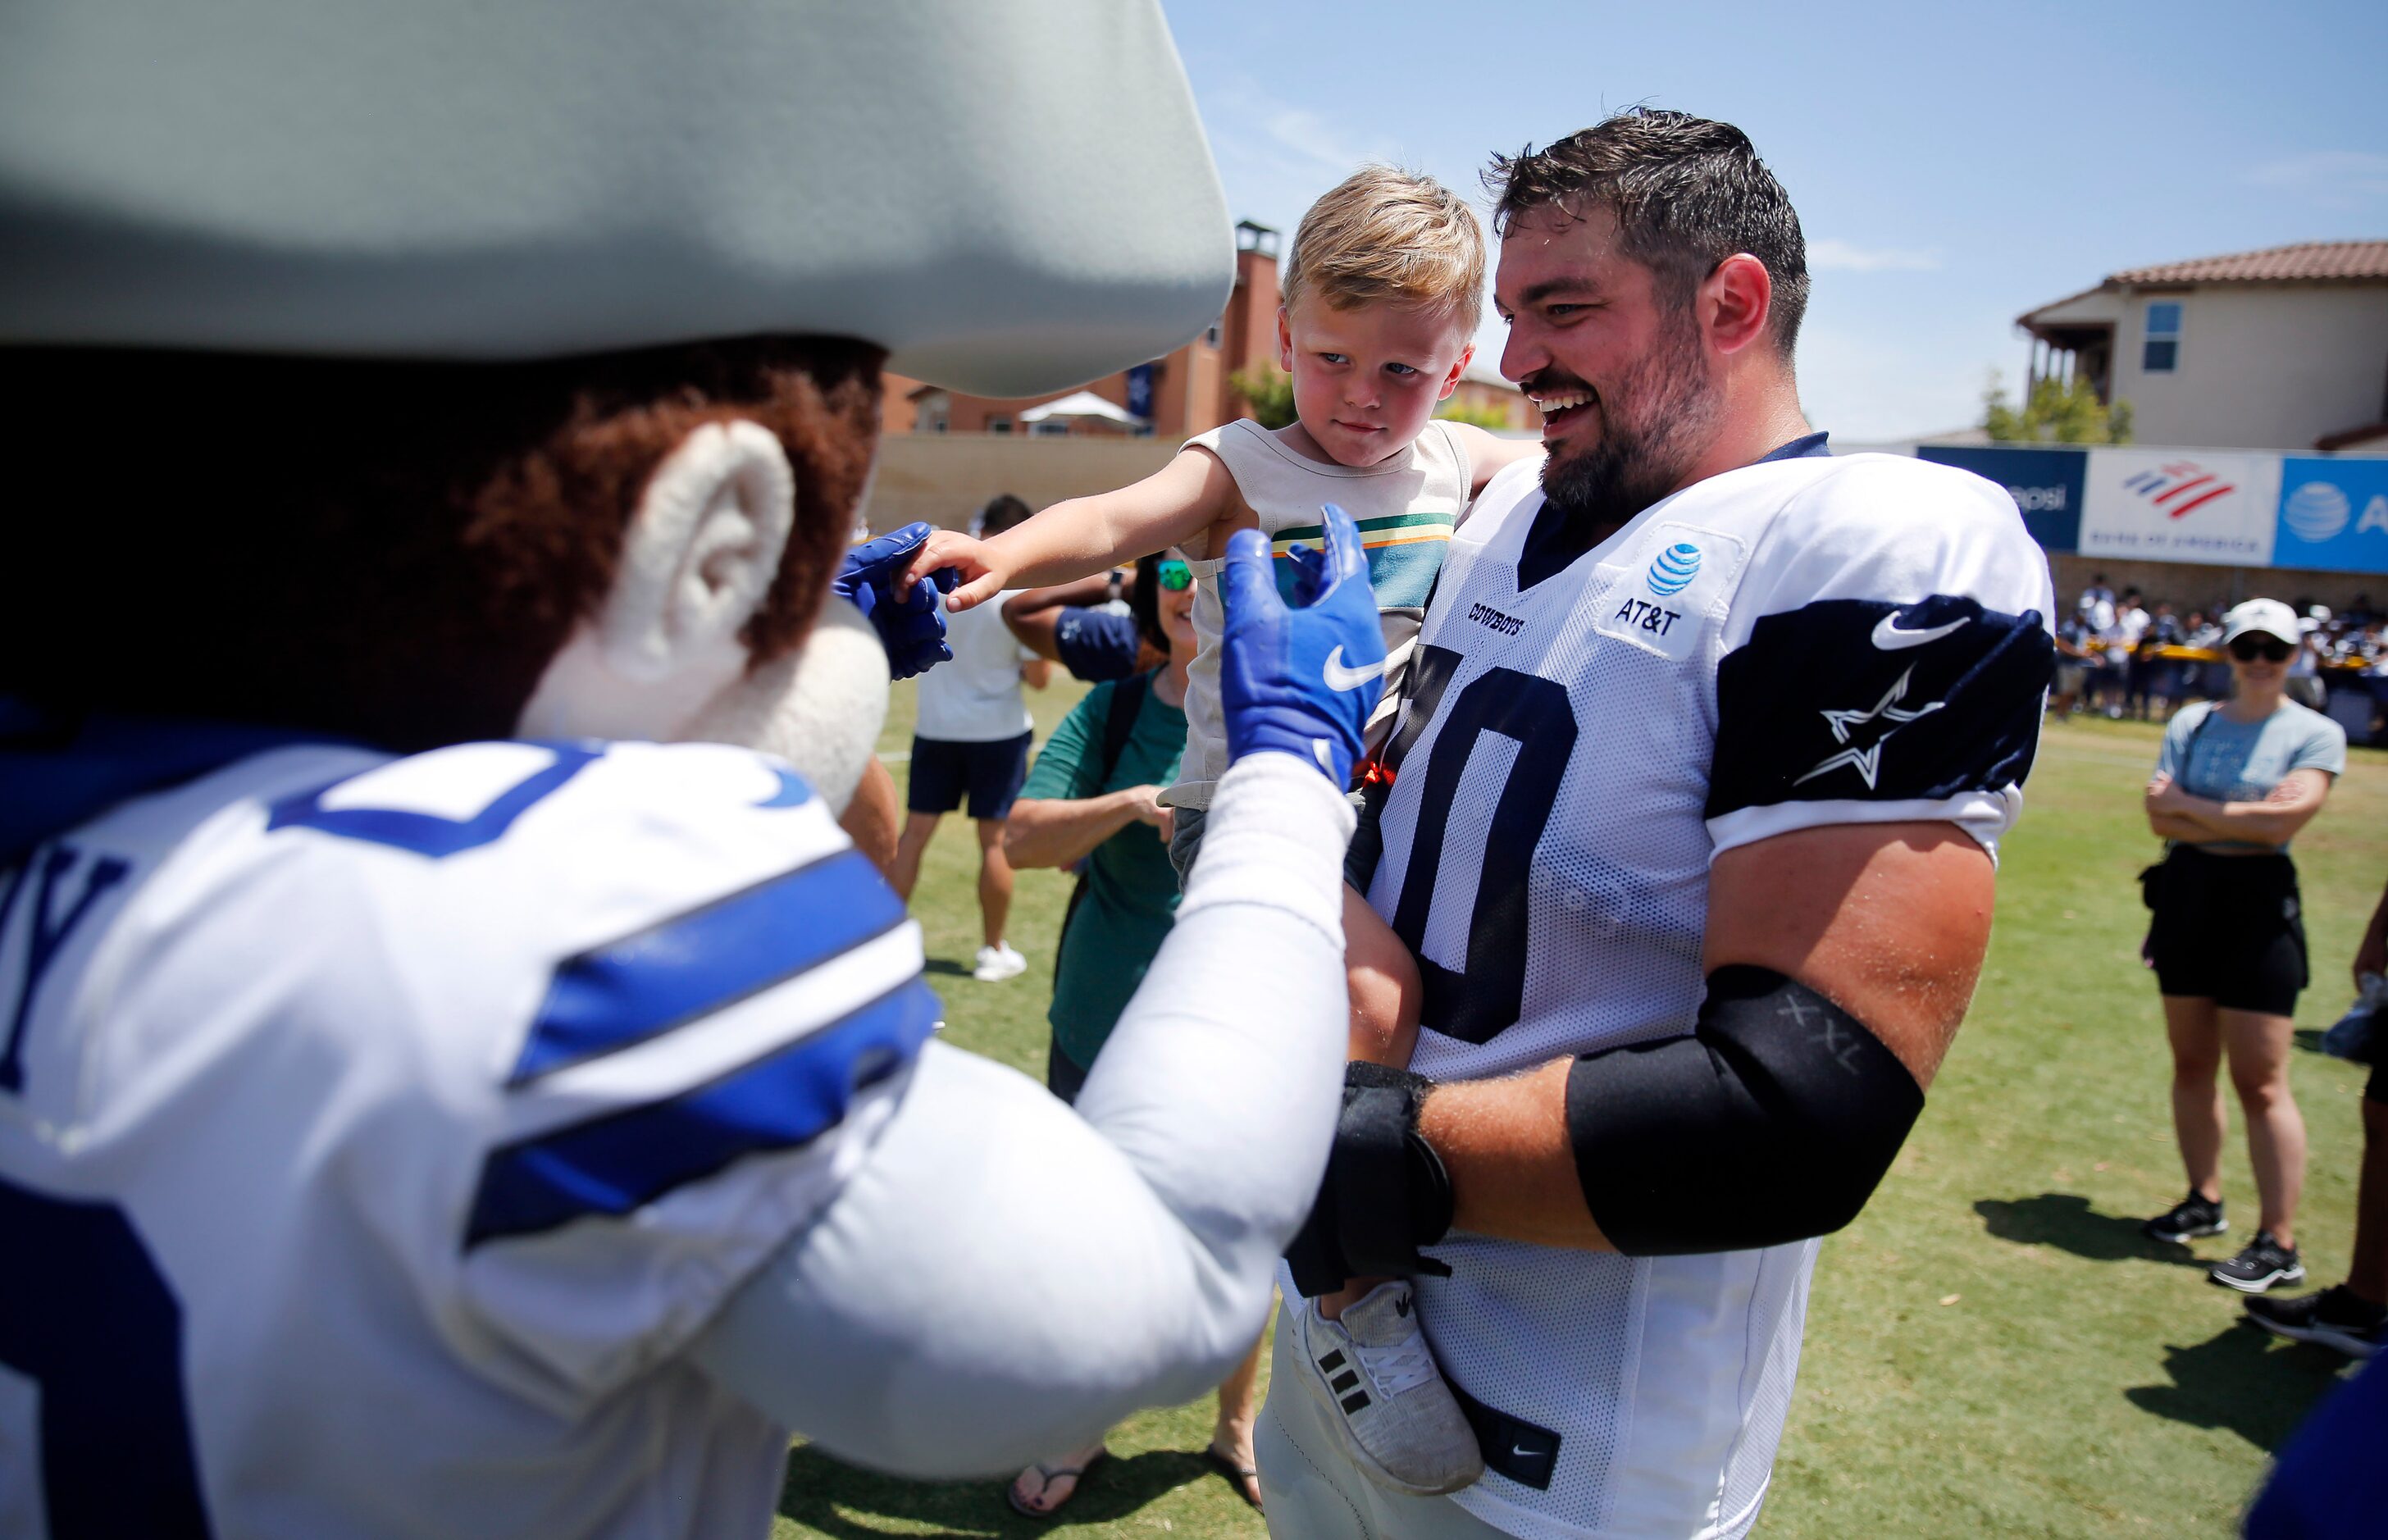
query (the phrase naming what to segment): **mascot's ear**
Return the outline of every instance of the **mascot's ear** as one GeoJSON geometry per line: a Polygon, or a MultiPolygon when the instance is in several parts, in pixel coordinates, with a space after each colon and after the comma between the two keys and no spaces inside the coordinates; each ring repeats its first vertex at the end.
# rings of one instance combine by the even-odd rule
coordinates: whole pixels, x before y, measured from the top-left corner
{"type": "Polygon", "coordinates": [[[690,434],[654,472],[625,536],[613,588],[596,621],[595,638],[605,667],[624,679],[656,683],[743,646],[739,635],[771,589],[794,522],[795,489],[793,470],[779,439],[756,423],[743,420],[704,425],[690,434]]]}

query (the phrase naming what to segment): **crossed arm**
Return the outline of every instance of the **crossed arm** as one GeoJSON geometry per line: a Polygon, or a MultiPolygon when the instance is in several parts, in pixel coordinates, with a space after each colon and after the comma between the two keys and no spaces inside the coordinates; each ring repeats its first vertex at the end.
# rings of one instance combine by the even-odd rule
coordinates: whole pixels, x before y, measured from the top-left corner
{"type": "Polygon", "coordinates": [[[2160,837],[2193,844],[2226,841],[2283,846],[2321,809],[2330,789],[2331,778],[2327,771],[2309,768],[2293,770],[2261,801],[2228,802],[2194,795],[2181,789],[2172,777],[2160,773],[2151,781],[2143,803],[2152,831],[2160,837]]]}
{"type": "MultiPolygon", "coordinates": [[[[1740,962],[1774,970],[1819,992],[1865,1025],[1927,1089],[1970,1001],[1988,939],[1994,888],[1992,861],[1979,845],[1950,823],[1841,824],[1794,832],[1726,851],[1712,865],[1704,972],[1740,962]]],[[[1452,1178],[1456,1228],[1547,1245],[1614,1251],[1586,1204],[1564,1109],[1571,1059],[1562,1058],[1510,1078],[1440,1085],[1424,1102],[1419,1130],[1442,1158],[1452,1178]]]]}

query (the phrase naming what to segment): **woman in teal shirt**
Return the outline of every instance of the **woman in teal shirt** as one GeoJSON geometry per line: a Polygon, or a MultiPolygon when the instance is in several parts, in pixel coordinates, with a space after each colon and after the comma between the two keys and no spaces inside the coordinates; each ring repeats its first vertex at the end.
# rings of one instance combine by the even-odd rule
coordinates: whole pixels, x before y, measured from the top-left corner
{"type": "Polygon", "coordinates": [[[2166,859],[2144,876],[2153,917],[2146,953],[2158,976],[2174,1065],[2171,1105],[2191,1190],[2182,1202],[2144,1227],[2152,1237],[2173,1243],[2226,1230],[2218,1165],[2227,1121],[2217,1075],[2226,1054],[2243,1114],[2261,1207],[2257,1231],[2245,1249],[2209,1270],[2212,1280],[2253,1294],[2305,1277],[2293,1228],[2305,1169],[2305,1133],[2287,1080],[2293,1010],[2308,975],[2295,870],[2287,853],[2292,836],[2318,812],[2345,762],[2344,732],[2338,723],[2283,696],[2291,661],[2301,643],[2295,614],[2280,602],[2256,598],[2227,615],[2225,636],[2236,684],[2229,702],[2186,706],[2171,719],[2144,803],[2153,832],[2169,841],[2166,859]]]}
{"type": "MultiPolygon", "coordinates": [[[[1084,887],[1073,904],[1060,944],[1049,1024],[1048,1086],[1072,1102],[1121,1013],[1141,982],[1173,922],[1181,890],[1168,854],[1171,813],[1156,799],[1175,780],[1188,729],[1182,705],[1198,642],[1191,617],[1194,597],[1190,569],[1175,550],[1140,564],[1133,605],[1148,638],[1169,654],[1163,668],[1092,689],[1047,742],[1011,810],[1004,847],[1014,868],[1063,867],[1084,860],[1084,887]]],[[[1216,1426],[1205,1456],[1256,1506],[1259,1500],[1251,1447],[1259,1342],[1220,1390],[1216,1426]]],[[[1049,1517],[1073,1495],[1083,1474],[1108,1453],[1100,1444],[1023,1470],[1010,1488],[1010,1504],[1030,1517],[1049,1517]]]]}

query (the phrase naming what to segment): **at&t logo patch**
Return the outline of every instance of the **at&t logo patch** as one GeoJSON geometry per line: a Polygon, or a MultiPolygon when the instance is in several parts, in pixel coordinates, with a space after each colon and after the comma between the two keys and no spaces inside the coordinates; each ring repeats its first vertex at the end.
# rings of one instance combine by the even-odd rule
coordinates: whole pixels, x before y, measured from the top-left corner
{"type": "Polygon", "coordinates": [[[1653,560],[1647,573],[1647,585],[1652,592],[1662,598],[1677,594],[1692,583],[1698,574],[1702,560],[1701,550],[1696,545],[1686,541],[1669,545],[1653,560]]]}

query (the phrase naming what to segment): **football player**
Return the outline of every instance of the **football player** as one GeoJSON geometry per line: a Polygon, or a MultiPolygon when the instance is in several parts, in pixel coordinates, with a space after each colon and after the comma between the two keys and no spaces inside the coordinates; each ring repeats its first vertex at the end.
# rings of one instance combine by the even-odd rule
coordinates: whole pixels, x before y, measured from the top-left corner
{"type": "Polygon", "coordinates": [[[1430,1346],[1474,1426],[1488,1474],[1454,1497],[1405,1496],[1363,1478],[1361,1419],[1399,1413],[1398,1366],[1308,1361],[1280,1316],[1271,1398],[1256,1443],[1273,1532],[1285,1535],[1741,1535],[1759,1510],[1791,1391],[1816,1241],[1857,1214],[1899,1147],[1966,1007],[1989,933],[1996,841],[2016,817],[2051,664],[2050,571],[2004,491],[1973,476],[1901,456],[1832,456],[1801,415],[1791,360],[1807,287],[1803,236],[1788,198],[1739,130],[1674,112],[1633,111],[1495,166],[1498,307],[1511,327],[1502,366],[1542,407],[1548,461],[1497,477],[1456,534],[1423,631],[1367,898],[1422,959],[1425,1029],[1410,1075],[1355,1067],[1318,1212],[1294,1247],[1291,1284],[1306,1295],[1353,1272],[1411,1271],[1430,1346]]]}
{"type": "Polygon", "coordinates": [[[1332,1128],[1343,1038],[1340,800],[1367,702],[1324,684],[1324,659],[1382,656],[1355,532],[1340,525],[1300,608],[1277,601],[1264,544],[1232,552],[1224,694],[1234,753],[1202,875],[1073,1113],[1026,1078],[938,1044],[917,928],[835,821],[871,754],[889,676],[934,660],[934,605],[891,592],[924,528],[844,553],[872,459],[883,360],[954,388],[1007,394],[1058,388],[1162,352],[1214,318],[1232,278],[1225,208],[1157,6],[1081,0],[1022,8],[562,0],[89,6],[44,0],[0,19],[0,354],[18,445],[0,677],[0,1533],[57,1535],[761,1535],[795,1430],[849,1459],[922,1475],[998,1470],[1217,1381],[1261,1326],[1276,1254],[1307,1209],[1332,1128]]]}

